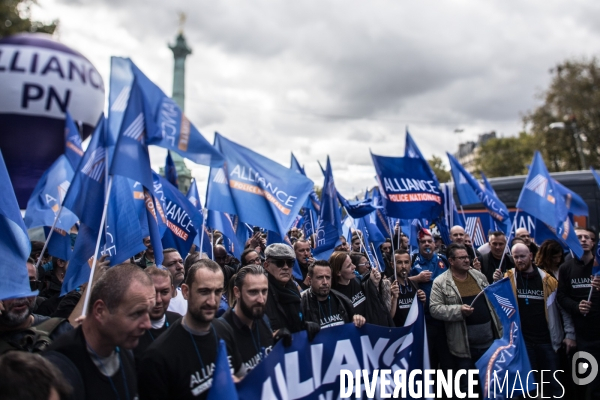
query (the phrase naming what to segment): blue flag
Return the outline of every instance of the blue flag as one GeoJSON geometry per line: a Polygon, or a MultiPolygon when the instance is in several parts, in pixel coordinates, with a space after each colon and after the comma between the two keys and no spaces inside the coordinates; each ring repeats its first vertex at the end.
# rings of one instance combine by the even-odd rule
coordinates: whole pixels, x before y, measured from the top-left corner
{"type": "Polygon", "coordinates": [[[202,214],[179,190],[169,183],[166,179],[153,172],[154,182],[154,193],[156,198],[159,201],[167,219],[167,229],[162,238],[162,243],[165,248],[176,248],[182,256],[187,255],[197,235],[200,231],[202,218],[202,214]]]}
{"type": "Polygon", "coordinates": [[[424,159],[424,158],[420,150],[414,141],[412,137],[409,132],[408,127],[406,127],[405,150],[405,152],[404,157],[411,158],[417,158],[424,159]]]}
{"type": "Polygon", "coordinates": [[[589,209],[583,198],[573,191],[569,189],[554,179],[554,186],[557,191],[563,198],[569,214],[581,216],[589,216],[589,209]]]}
{"type": "Polygon", "coordinates": [[[315,231],[316,233],[316,240],[314,252],[314,258],[319,259],[328,259],[336,246],[341,243],[340,237],[342,236],[341,214],[339,209],[337,192],[332,173],[332,169],[329,157],[327,158],[324,183],[322,191],[321,208],[319,217],[315,231]]]}
{"type": "Polygon", "coordinates": [[[245,243],[240,246],[237,241],[236,230],[234,224],[234,217],[226,213],[208,209],[206,225],[211,228],[220,231],[229,243],[223,243],[227,250],[237,258],[239,259],[243,250],[243,246],[245,243]]]}
{"type": "MultiPolygon", "coordinates": [[[[481,185],[451,154],[447,153],[451,165],[452,171],[457,171],[466,181],[478,198],[477,202],[484,205],[492,217],[502,228],[505,233],[509,232],[511,225],[508,209],[497,197],[494,193],[481,185]]],[[[460,197],[459,185],[455,179],[455,183],[461,204],[466,205],[460,197]]]]}
{"type": "Polygon", "coordinates": [[[215,137],[215,145],[217,149],[226,155],[226,165],[222,168],[211,168],[208,185],[206,207],[211,210],[219,211],[238,216],[242,222],[261,227],[271,231],[278,232],[282,237],[286,234],[308,197],[313,187],[313,182],[304,176],[225,138],[217,133],[215,137]]]}
{"type": "Polygon", "coordinates": [[[392,232],[390,227],[389,218],[383,206],[383,199],[381,195],[380,191],[378,187],[374,187],[372,191],[372,198],[374,206],[377,208],[375,212],[376,218],[376,222],[377,226],[382,234],[387,238],[392,238],[392,232]]]}
{"type": "Polygon", "coordinates": [[[451,184],[442,184],[442,189],[444,196],[444,214],[446,221],[447,226],[451,228],[456,225],[462,226],[464,229],[465,225],[465,222],[461,215],[458,213],[454,199],[453,192],[453,188],[451,184]]]}
{"type": "Polygon", "coordinates": [[[31,246],[25,225],[22,218],[12,184],[1,152],[0,153],[0,188],[2,192],[0,199],[0,256],[3,260],[0,264],[0,300],[38,295],[38,291],[32,292],[30,288],[28,273],[26,263],[31,250],[31,246]]]}
{"type": "MultiPolygon", "coordinates": [[[[470,178],[474,179],[462,166],[454,157],[448,154],[454,186],[455,186],[460,204],[464,206],[469,205],[482,203],[477,193],[473,188],[470,178]]],[[[480,182],[475,181],[478,186],[480,182]]]]}
{"type": "Polygon", "coordinates": [[[405,219],[422,218],[433,219],[443,212],[443,201],[442,194],[436,179],[426,161],[421,158],[391,157],[378,156],[371,153],[377,174],[381,194],[383,198],[383,203],[388,216],[405,219]]]}
{"type": "Polygon", "coordinates": [[[126,58],[111,56],[111,63],[108,104],[107,136],[106,145],[109,150],[109,166],[112,159],[112,154],[116,145],[121,128],[122,122],[127,105],[131,88],[134,78],[130,65],[130,59],[126,58]]]}
{"type": "MultiPolygon", "coordinates": [[[[47,247],[47,251],[49,255],[53,256],[65,261],[70,259],[72,254],[72,248],[71,241],[70,232],[55,228],[53,233],[48,243],[47,247]]],[[[44,233],[47,238],[49,234],[51,227],[44,227],[44,233]]]]}
{"type": "Polygon", "coordinates": [[[303,175],[306,175],[305,172],[304,168],[302,167],[292,152],[291,157],[291,164],[290,169],[294,170],[294,171],[303,175]]]}
{"type": "Polygon", "coordinates": [[[535,389],[535,383],[530,379],[523,378],[531,371],[531,367],[521,329],[521,322],[517,302],[509,278],[505,278],[500,281],[485,288],[484,293],[496,312],[503,326],[503,337],[495,340],[491,346],[476,363],[479,373],[480,385],[485,399],[504,399],[509,398],[510,394],[507,395],[508,388],[513,388],[513,383],[521,381],[525,385],[520,393],[517,385],[516,394],[521,395],[535,389]],[[510,385],[504,385],[504,389],[499,389],[503,382],[506,373],[510,385]],[[519,373],[521,378],[516,378],[519,373]]]}
{"type": "Polygon", "coordinates": [[[179,106],[141,72],[130,59],[130,66],[136,81],[140,88],[150,109],[150,114],[145,115],[152,129],[148,133],[148,143],[172,150],[198,164],[214,167],[219,167],[223,165],[224,159],[223,155],[209,143],[183,113],[179,106]]]}
{"type": "Polygon", "coordinates": [[[385,242],[385,238],[377,227],[375,213],[373,212],[367,216],[357,219],[356,224],[356,228],[362,232],[362,237],[363,243],[366,249],[366,253],[370,262],[373,266],[377,265],[382,272],[385,268],[385,264],[381,262],[381,260],[377,253],[377,250],[382,243],[385,242]]]}
{"type": "MultiPolygon", "coordinates": [[[[42,176],[34,189],[28,202],[25,217],[25,225],[29,228],[44,226],[52,226],[62,203],[74,177],[74,171],[65,155],[61,155],[42,176]]],[[[55,227],[68,232],[73,225],[78,221],[78,217],[69,209],[63,208],[55,227]]]]}
{"type": "Polygon", "coordinates": [[[482,172],[484,171],[480,171],[480,174],[485,187],[488,191],[492,193],[493,193],[496,197],[497,195],[495,191],[490,183],[487,179],[486,175],[482,172]]]}
{"type": "MultiPolygon", "coordinates": [[[[316,193],[313,189],[310,193],[309,197],[304,206],[306,208],[310,210],[314,214],[319,213],[320,209],[320,202],[316,193]]],[[[305,176],[307,176],[305,172],[304,167],[300,166],[299,162],[295,157],[293,153],[291,155],[291,164],[290,169],[305,176]]]]}
{"type": "Polygon", "coordinates": [[[195,178],[194,178],[191,183],[190,187],[186,196],[188,200],[198,212],[192,215],[192,220],[195,227],[197,227],[197,234],[193,242],[196,246],[196,250],[202,252],[206,252],[212,260],[212,246],[210,246],[210,240],[206,233],[204,225],[204,217],[203,210],[195,178]],[[209,246],[206,246],[208,242],[209,246]]]}
{"type": "Polygon", "coordinates": [[[525,182],[516,206],[529,214],[542,221],[551,227],[557,229],[568,219],[568,211],[562,195],[556,190],[554,181],[549,174],[540,153],[536,151],[525,182]]]}
{"type": "Polygon", "coordinates": [[[72,119],[70,114],[67,110],[65,121],[65,154],[73,170],[77,168],[82,157],[83,157],[82,142],[81,138],[80,133],[76,125],[72,119]]]}
{"type": "Polygon", "coordinates": [[[105,121],[102,117],[93,133],[90,142],[74,176],[63,203],[64,207],[70,210],[79,217],[80,224],[78,236],[75,245],[63,283],[61,293],[63,295],[76,288],[88,280],[90,271],[88,260],[93,256],[97,239],[101,229],[101,221],[105,197],[105,187],[107,183],[105,179],[107,156],[105,145],[105,121]]]}
{"type": "Polygon", "coordinates": [[[167,154],[165,168],[165,177],[169,183],[170,183],[176,188],[178,188],[178,177],[177,170],[171,155],[170,151],[168,151],[167,154]]]}
{"type": "Polygon", "coordinates": [[[438,186],[439,186],[439,181],[433,170],[423,155],[415,142],[410,134],[407,125],[406,130],[405,153],[404,157],[409,158],[415,158],[423,160],[425,162],[438,186]]]}
{"type": "Polygon", "coordinates": [[[117,142],[112,162],[110,168],[110,174],[124,176],[139,182],[146,188],[151,190],[153,186],[152,172],[150,166],[150,160],[146,143],[148,130],[147,121],[147,115],[149,115],[149,107],[145,102],[136,81],[134,80],[131,90],[127,106],[122,123],[121,130],[117,142]]]}
{"type": "Polygon", "coordinates": [[[340,202],[346,211],[351,217],[356,219],[364,217],[370,214],[375,211],[377,207],[373,205],[372,199],[367,199],[351,201],[346,200],[338,191],[338,198],[340,202]]]}
{"type": "Polygon", "coordinates": [[[145,250],[146,248],[142,241],[148,235],[147,230],[146,215],[143,211],[144,205],[144,201],[143,190],[140,185],[138,189],[135,189],[135,182],[131,182],[128,178],[116,175],[113,178],[107,212],[107,219],[105,241],[101,254],[107,254],[110,258],[110,265],[112,266],[126,261],[135,255],[145,250]]]}
{"type": "Polygon", "coordinates": [[[231,369],[228,357],[226,346],[224,341],[220,338],[217,353],[217,359],[215,363],[212,379],[212,383],[206,400],[237,400],[238,396],[236,388],[232,378],[231,369]]]}

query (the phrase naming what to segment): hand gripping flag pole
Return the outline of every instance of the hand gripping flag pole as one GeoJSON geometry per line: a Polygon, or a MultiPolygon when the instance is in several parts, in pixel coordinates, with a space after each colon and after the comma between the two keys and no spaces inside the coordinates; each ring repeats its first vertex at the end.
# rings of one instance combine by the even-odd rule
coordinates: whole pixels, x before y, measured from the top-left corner
{"type": "MultiPolygon", "coordinates": [[[[391,245],[392,243],[392,250],[391,248],[392,254],[392,258],[394,269],[394,279],[397,283],[397,273],[395,255],[395,253],[393,237],[392,235],[391,245]]],[[[390,227],[390,231],[393,232],[394,232],[392,227],[391,220],[388,216],[388,224],[390,227]]]]}
{"type": "MultiPolygon", "coordinates": [[[[103,231],[104,230],[100,229],[98,235],[94,253],[93,260],[87,287],[86,290],[85,298],[82,310],[82,316],[85,317],[89,303],[90,298],[92,289],[93,278],[97,264],[97,256],[101,242],[103,231]]],[[[113,176],[111,175],[109,180],[108,187],[106,191],[106,195],[101,219],[100,226],[101,227],[105,226],[106,217],[108,205],[110,197],[111,187],[112,189],[113,176]]]]}

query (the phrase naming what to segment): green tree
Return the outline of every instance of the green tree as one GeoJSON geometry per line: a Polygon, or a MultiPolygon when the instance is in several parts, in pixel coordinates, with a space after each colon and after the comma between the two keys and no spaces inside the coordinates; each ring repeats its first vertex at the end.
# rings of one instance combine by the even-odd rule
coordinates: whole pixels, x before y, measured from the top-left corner
{"type": "Polygon", "coordinates": [[[40,21],[35,21],[31,19],[31,6],[37,2],[34,0],[0,0],[0,38],[22,32],[39,32],[53,34],[58,25],[58,21],[55,20],[48,24],[40,21]]]}
{"type": "Polygon", "coordinates": [[[430,166],[437,177],[438,181],[441,183],[445,183],[450,181],[450,171],[446,167],[443,162],[442,158],[434,155],[428,160],[430,166]]]}
{"type": "Polygon", "coordinates": [[[496,177],[527,174],[527,166],[531,162],[536,145],[534,136],[521,131],[518,137],[496,138],[488,139],[479,149],[475,162],[477,169],[483,171],[487,177],[496,177]]]}
{"type": "Polygon", "coordinates": [[[541,151],[549,171],[577,170],[582,168],[581,156],[583,156],[585,166],[599,166],[600,126],[600,65],[597,59],[588,60],[568,60],[551,69],[552,80],[549,88],[539,96],[543,99],[543,104],[523,117],[524,123],[530,130],[536,144],[536,148],[541,151]],[[564,126],[558,129],[549,128],[551,124],[564,126]],[[581,151],[578,151],[578,138],[581,138],[581,151]],[[559,121],[563,124],[553,124],[559,121]]]}

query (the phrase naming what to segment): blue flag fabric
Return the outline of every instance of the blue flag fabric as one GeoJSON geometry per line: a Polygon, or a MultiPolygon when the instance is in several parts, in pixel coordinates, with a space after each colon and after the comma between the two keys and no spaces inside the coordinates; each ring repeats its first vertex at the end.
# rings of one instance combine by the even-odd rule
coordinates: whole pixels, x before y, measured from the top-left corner
{"type": "Polygon", "coordinates": [[[106,162],[105,133],[105,121],[102,117],[93,133],[87,149],[74,176],[63,203],[64,207],[70,210],[79,217],[80,225],[79,232],[62,286],[61,296],[76,288],[88,280],[91,266],[87,262],[94,254],[95,246],[101,227],[101,221],[105,197],[105,178],[106,162]]]}
{"type": "Polygon", "coordinates": [[[217,357],[214,368],[211,387],[207,396],[207,400],[238,400],[238,395],[232,376],[225,342],[220,338],[217,353],[217,357]]]}
{"type": "Polygon", "coordinates": [[[375,212],[365,217],[357,219],[356,224],[356,228],[362,232],[363,243],[366,248],[366,253],[370,262],[373,266],[377,265],[382,272],[385,268],[385,266],[378,257],[377,250],[381,244],[385,241],[385,238],[378,228],[377,229],[375,212]]]}
{"type": "Polygon", "coordinates": [[[486,176],[483,171],[480,171],[480,174],[484,185],[486,189],[487,190],[497,196],[497,194],[492,186],[489,181],[488,181],[486,176]]]}
{"type": "Polygon", "coordinates": [[[515,382],[524,382],[524,392],[515,391],[518,396],[536,388],[532,379],[522,379],[531,371],[531,367],[522,333],[518,306],[509,278],[504,278],[498,282],[485,288],[484,293],[496,312],[503,326],[503,337],[495,340],[491,346],[476,363],[479,373],[480,385],[485,399],[504,399],[509,398],[506,392],[499,389],[506,374],[511,385],[505,385],[505,390],[515,382]],[[521,379],[516,378],[519,373],[521,379]]]}
{"type": "Polygon", "coordinates": [[[313,182],[304,176],[293,171],[273,161],[227,139],[217,133],[215,137],[215,147],[225,155],[227,160],[224,168],[211,168],[209,179],[206,207],[211,210],[237,215],[240,221],[272,231],[277,232],[282,236],[286,234],[313,189],[313,182]]]}
{"type": "Polygon", "coordinates": [[[109,110],[107,122],[107,135],[106,146],[109,151],[109,166],[112,159],[112,154],[116,145],[120,131],[125,111],[127,106],[131,88],[134,78],[130,65],[130,60],[126,58],[111,56],[111,64],[109,88],[109,110]]]}
{"type": "Polygon", "coordinates": [[[38,291],[32,292],[30,288],[28,273],[26,265],[31,249],[31,245],[27,234],[27,230],[23,221],[12,184],[1,152],[0,153],[0,189],[2,193],[0,197],[0,256],[3,260],[0,264],[0,300],[38,295],[38,291]]]}
{"type": "Polygon", "coordinates": [[[361,200],[349,201],[346,199],[338,192],[338,198],[340,202],[346,211],[351,217],[356,219],[365,217],[370,214],[376,210],[376,208],[373,204],[372,199],[365,199],[361,200]]]}
{"type": "MultiPolygon", "coordinates": [[[[61,229],[55,229],[48,243],[47,247],[47,251],[49,255],[53,256],[65,261],[70,259],[72,254],[72,250],[70,233],[61,229]]],[[[48,237],[51,227],[44,227],[44,233],[46,238],[48,237]]]]}
{"type": "Polygon", "coordinates": [[[146,218],[145,212],[142,214],[144,197],[142,189],[138,190],[134,189],[135,185],[131,183],[129,179],[123,176],[113,175],[112,186],[107,211],[107,218],[105,242],[101,253],[109,256],[111,266],[124,262],[146,249],[143,240],[147,233],[146,229],[147,223],[142,224],[142,218],[146,218]]]}
{"type": "Polygon", "coordinates": [[[192,214],[192,220],[195,227],[197,227],[197,234],[193,242],[196,246],[196,251],[205,252],[212,260],[212,247],[210,241],[210,236],[208,236],[204,222],[204,215],[195,177],[191,183],[190,187],[186,196],[188,200],[199,213],[192,214]]]}
{"type": "MultiPolygon", "coordinates": [[[[497,197],[494,192],[490,191],[484,187],[468,172],[464,168],[451,154],[447,153],[452,170],[458,171],[462,177],[464,177],[471,188],[478,198],[477,202],[481,203],[485,206],[489,213],[500,226],[505,233],[509,233],[511,226],[508,209],[497,197]]],[[[457,179],[455,183],[457,190],[461,204],[466,205],[460,197],[460,193],[458,189],[457,179]]]]}
{"type": "MultiPolygon", "coordinates": [[[[460,204],[464,206],[474,204],[479,204],[481,201],[477,193],[473,188],[473,186],[469,177],[472,177],[452,155],[448,154],[454,186],[455,186],[460,204]]],[[[480,182],[475,181],[478,186],[480,182]]]]}
{"type": "Polygon", "coordinates": [[[376,218],[376,222],[377,226],[382,234],[387,238],[392,238],[392,233],[390,228],[389,219],[385,210],[383,207],[383,199],[381,195],[380,191],[378,187],[374,187],[372,191],[372,197],[373,203],[377,208],[375,212],[376,218]]]}
{"type": "MultiPolygon", "coordinates": [[[[302,400],[313,399],[340,399],[340,370],[345,369],[352,371],[365,369],[370,377],[375,369],[408,370],[423,370],[429,368],[428,354],[424,340],[425,335],[423,305],[415,300],[407,318],[406,326],[397,328],[388,328],[367,324],[359,329],[350,323],[321,330],[312,341],[308,341],[306,330],[294,334],[291,346],[286,347],[280,342],[275,345],[267,358],[250,371],[248,375],[236,385],[240,399],[282,399],[286,398],[302,400]]],[[[373,394],[367,396],[362,385],[363,393],[356,393],[350,386],[351,398],[376,398],[373,394]]],[[[401,397],[411,399],[408,388],[401,397]]],[[[393,388],[387,387],[387,393],[393,392],[393,388]]]]}
{"type": "Polygon", "coordinates": [[[148,105],[144,101],[142,94],[136,81],[134,80],[131,90],[128,102],[110,169],[110,174],[124,176],[139,182],[146,188],[151,190],[153,186],[153,181],[148,150],[146,143],[148,130],[147,117],[150,114],[148,105]]]}
{"type": "Polygon", "coordinates": [[[569,214],[581,216],[589,216],[589,209],[583,198],[573,191],[569,189],[554,179],[554,186],[557,191],[563,198],[569,214]]]}
{"type": "Polygon", "coordinates": [[[234,225],[234,217],[226,213],[208,209],[206,225],[211,228],[220,231],[229,242],[223,244],[230,253],[235,255],[238,260],[243,250],[243,246],[238,245],[236,231],[234,225]]]}
{"type": "Polygon", "coordinates": [[[411,136],[407,126],[406,131],[405,148],[405,152],[404,157],[411,158],[417,158],[424,159],[423,155],[411,136]]]}
{"type": "Polygon", "coordinates": [[[390,157],[379,156],[371,153],[377,174],[380,190],[383,200],[383,204],[389,217],[405,219],[422,218],[433,219],[443,212],[443,201],[442,194],[436,179],[426,161],[420,158],[390,157]]]}
{"type": "MultiPolygon", "coordinates": [[[[65,155],[61,155],[42,176],[34,189],[28,202],[25,217],[25,225],[29,228],[44,226],[53,226],[57,214],[74,177],[74,172],[68,160],[65,155]]],[[[56,224],[57,228],[68,232],[73,225],[78,221],[78,217],[69,209],[63,208],[56,224]]]]}
{"type": "Polygon", "coordinates": [[[516,207],[521,209],[553,228],[558,229],[568,218],[568,211],[562,195],[555,187],[555,181],[551,178],[540,153],[536,151],[525,182],[517,203],[516,207]]]}
{"type": "MultiPolygon", "coordinates": [[[[313,189],[310,193],[309,197],[304,206],[306,208],[310,210],[314,214],[319,213],[320,207],[320,202],[317,195],[313,189]]],[[[291,164],[290,169],[305,176],[306,176],[305,169],[301,166],[296,158],[292,152],[291,157],[291,164]]]]}
{"type": "Polygon", "coordinates": [[[315,231],[316,235],[314,254],[315,259],[328,259],[336,246],[341,243],[340,237],[342,236],[341,214],[339,209],[337,192],[334,181],[329,156],[327,158],[324,183],[322,191],[321,208],[315,231]]]}
{"type": "Polygon", "coordinates": [[[306,175],[305,172],[304,168],[302,167],[296,158],[292,152],[291,157],[290,169],[294,170],[294,171],[303,175],[306,175]]]}
{"type": "Polygon", "coordinates": [[[223,155],[209,143],[183,113],[179,106],[159,88],[130,60],[130,66],[135,79],[141,90],[150,109],[150,114],[145,115],[152,127],[148,134],[148,143],[172,150],[198,164],[214,167],[221,167],[225,161],[223,155]]]}
{"type": "Polygon", "coordinates": [[[72,119],[70,114],[67,110],[65,121],[65,154],[73,170],[75,170],[79,164],[80,161],[83,156],[82,143],[80,133],[76,125],[72,119]]]}
{"type": "Polygon", "coordinates": [[[154,193],[156,198],[159,201],[167,219],[167,228],[162,237],[162,243],[164,248],[176,248],[182,256],[188,254],[195,239],[201,228],[202,214],[177,188],[172,185],[164,178],[157,173],[153,173],[154,183],[154,193]]]}
{"type": "Polygon", "coordinates": [[[170,151],[168,151],[167,154],[165,166],[165,177],[169,183],[170,183],[176,188],[178,188],[178,179],[177,170],[171,155],[170,151]]]}

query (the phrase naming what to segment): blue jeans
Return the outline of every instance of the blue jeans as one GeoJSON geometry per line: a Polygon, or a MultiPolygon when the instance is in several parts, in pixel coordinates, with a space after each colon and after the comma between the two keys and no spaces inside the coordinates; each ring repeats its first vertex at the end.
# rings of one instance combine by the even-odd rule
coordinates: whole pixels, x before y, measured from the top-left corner
{"type": "Polygon", "coordinates": [[[537,373],[535,373],[536,383],[538,383],[538,393],[540,397],[543,389],[543,396],[560,396],[564,392],[560,385],[554,377],[554,372],[559,369],[559,355],[554,350],[551,344],[537,344],[525,342],[528,355],[531,364],[532,370],[537,370],[537,373]],[[544,385],[542,387],[540,370],[548,371],[550,372],[544,372],[544,385]]]}

